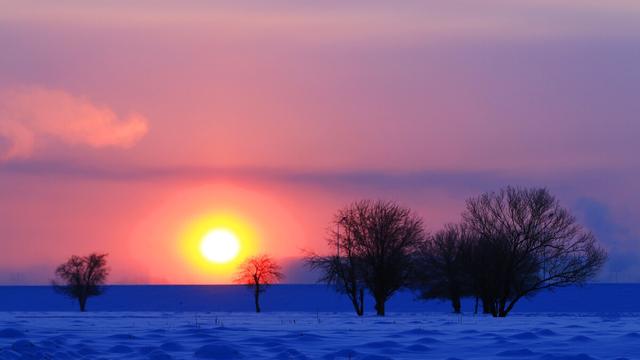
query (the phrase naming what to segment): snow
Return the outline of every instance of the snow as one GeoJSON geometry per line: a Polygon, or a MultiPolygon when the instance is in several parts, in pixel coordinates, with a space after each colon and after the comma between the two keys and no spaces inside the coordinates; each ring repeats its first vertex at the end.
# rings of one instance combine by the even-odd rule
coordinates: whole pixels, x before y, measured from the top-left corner
{"type": "Polygon", "coordinates": [[[88,300],[88,313],[78,313],[76,303],[54,292],[47,286],[0,287],[0,359],[282,359],[465,359],[520,359],[545,360],[640,359],[640,284],[594,284],[581,288],[560,289],[553,293],[544,293],[518,304],[510,317],[502,319],[472,315],[473,301],[467,299],[463,304],[464,315],[451,314],[448,302],[419,301],[409,292],[397,294],[388,304],[386,318],[372,315],[372,300],[366,299],[367,316],[360,318],[356,317],[347,298],[321,285],[276,285],[263,295],[264,314],[254,314],[251,294],[245,288],[236,286],[111,286],[105,295],[88,300]]]}
{"type": "Polygon", "coordinates": [[[392,313],[383,319],[370,315],[360,318],[351,313],[274,312],[261,314],[221,312],[95,312],[91,313],[63,312],[1,312],[0,317],[0,359],[369,359],[520,359],[553,360],[637,359],[640,353],[640,315],[630,314],[619,316],[536,314],[517,314],[501,320],[482,316],[435,313],[392,313]]]}

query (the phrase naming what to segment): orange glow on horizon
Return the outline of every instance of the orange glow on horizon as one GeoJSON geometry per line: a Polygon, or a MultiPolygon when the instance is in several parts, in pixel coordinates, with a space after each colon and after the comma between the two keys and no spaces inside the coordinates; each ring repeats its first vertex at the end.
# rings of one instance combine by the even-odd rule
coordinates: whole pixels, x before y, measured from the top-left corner
{"type": "MultiPolygon", "coordinates": [[[[267,254],[279,260],[299,256],[302,249],[312,248],[305,243],[310,237],[307,233],[312,231],[301,226],[299,217],[290,210],[291,203],[281,201],[291,195],[281,189],[239,182],[217,181],[211,183],[183,186],[175,191],[172,184],[166,193],[159,195],[151,210],[136,218],[136,226],[127,232],[126,261],[132,264],[129,273],[138,273],[145,283],[168,284],[230,284],[234,280],[238,265],[248,257],[260,254],[267,254]],[[237,237],[239,248],[237,256],[227,263],[214,263],[203,255],[201,247],[204,236],[217,229],[225,229],[237,237]]],[[[300,199],[301,194],[295,194],[300,199]]]]}

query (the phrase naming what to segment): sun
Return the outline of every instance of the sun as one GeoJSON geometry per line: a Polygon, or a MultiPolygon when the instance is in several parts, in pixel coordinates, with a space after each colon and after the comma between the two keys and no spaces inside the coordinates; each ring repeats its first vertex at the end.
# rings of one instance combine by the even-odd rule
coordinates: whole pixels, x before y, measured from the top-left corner
{"type": "Polygon", "coordinates": [[[230,278],[240,263],[245,259],[254,255],[259,247],[261,237],[253,223],[240,214],[228,212],[216,212],[192,217],[184,221],[182,229],[176,234],[176,250],[182,254],[184,261],[188,265],[194,276],[201,276],[200,280],[209,282],[212,277],[217,279],[230,278]]]}
{"type": "Polygon", "coordinates": [[[240,244],[236,235],[232,231],[225,229],[214,229],[205,234],[202,239],[200,245],[201,254],[209,261],[220,264],[225,264],[235,259],[239,253],[240,249],[240,244]]]}

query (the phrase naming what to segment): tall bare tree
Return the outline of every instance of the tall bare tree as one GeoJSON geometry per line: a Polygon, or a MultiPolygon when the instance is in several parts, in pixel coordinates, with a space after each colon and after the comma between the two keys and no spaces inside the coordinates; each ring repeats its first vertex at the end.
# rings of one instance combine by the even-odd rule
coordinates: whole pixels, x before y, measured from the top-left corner
{"type": "Polygon", "coordinates": [[[465,265],[467,261],[466,257],[469,253],[465,250],[469,244],[471,235],[464,225],[447,224],[444,228],[428,238],[421,246],[416,255],[413,286],[420,292],[420,297],[424,299],[445,299],[450,300],[455,313],[461,313],[461,298],[471,294],[470,276],[465,265]]]}
{"type": "Polygon", "coordinates": [[[606,252],[596,244],[595,236],[576,222],[575,218],[545,188],[522,188],[508,187],[496,192],[490,192],[468,200],[463,216],[466,226],[479,237],[474,247],[477,276],[481,281],[480,295],[486,303],[484,307],[495,316],[503,317],[507,315],[521,298],[533,295],[542,290],[584,283],[596,275],[606,260],[606,252]]]}
{"type": "Polygon", "coordinates": [[[278,282],[284,278],[284,276],[281,272],[281,267],[270,257],[266,255],[259,255],[248,259],[240,265],[236,278],[234,282],[239,284],[243,284],[247,286],[251,289],[254,295],[255,309],[257,313],[261,313],[261,309],[259,300],[260,294],[266,291],[269,286],[278,282]]]}
{"type": "Polygon", "coordinates": [[[476,299],[475,306],[476,304],[475,312],[477,313],[479,300],[482,301],[483,314],[494,314],[496,308],[495,303],[497,290],[496,285],[503,282],[497,280],[496,276],[500,274],[499,269],[503,267],[503,263],[508,258],[507,254],[503,252],[504,248],[499,246],[500,241],[488,241],[478,236],[472,236],[464,248],[464,268],[469,280],[469,289],[476,299]]]}
{"type": "Polygon", "coordinates": [[[395,292],[409,284],[411,274],[412,256],[424,238],[423,221],[409,209],[392,202],[364,200],[354,203],[338,211],[334,221],[336,231],[331,233],[328,243],[336,252],[332,255],[314,263],[324,271],[324,278],[331,282],[338,283],[351,299],[357,312],[362,313],[363,287],[372,295],[375,301],[376,313],[381,316],[385,315],[385,303],[395,292]]]}
{"type": "Polygon", "coordinates": [[[364,284],[362,280],[362,268],[363,264],[356,251],[355,242],[351,233],[341,232],[341,223],[343,219],[339,213],[336,218],[328,239],[328,244],[331,249],[335,249],[335,253],[327,256],[323,256],[313,253],[307,256],[305,260],[308,266],[313,270],[320,270],[322,274],[319,281],[335,286],[338,292],[346,294],[350,300],[357,315],[361,317],[364,313],[364,284]]]}
{"type": "Polygon", "coordinates": [[[110,270],[107,266],[106,260],[107,254],[99,254],[93,253],[87,256],[73,256],[66,262],[57,267],[55,274],[57,278],[52,282],[55,290],[65,295],[78,300],[80,311],[83,312],[86,310],[86,302],[89,297],[101,295],[104,291],[104,286],[110,270]]]}

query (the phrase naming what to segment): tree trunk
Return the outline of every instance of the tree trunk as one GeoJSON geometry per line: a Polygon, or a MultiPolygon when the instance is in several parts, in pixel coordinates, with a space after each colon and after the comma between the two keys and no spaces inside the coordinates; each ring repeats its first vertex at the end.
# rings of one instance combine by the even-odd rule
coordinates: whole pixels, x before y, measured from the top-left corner
{"type": "Polygon", "coordinates": [[[475,298],[475,301],[474,314],[478,314],[479,298],[477,295],[475,298]]]}
{"type": "Polygon", "coordinates": [[[524,294],[521,294],[511,301],[504,311],[504,316],[502,317],[506,317],[508,315],[520,298],[524,296],[524,294]]]}
{"type": "Polygon", "coordinates": [[[254,293],[255,307],[256,313],[260,313],[261,311],[260,305],[259,302],[259,295],[260,293],[258,288],[257,287],[254,293]]]}
{"type": "Polygon", "coordinates": [[[86,302],[87,298],[83,296],[82,296],[78,297],[78,298],[80,310],[81,312],[85,312],[86,310],[86,302]]]}
{"type": "Polygon", "coordinates": [[[355,311],[358,316],[361,316],[360,311],[360,305],[357,300],[358,299],[352,299],[352,304],[355,311]]]}
{"type": "Polygon", "coordinates": [[[494,317],[497,317],[498,313],[497,310],[498,312],[497,300],[489,298],[490,297],[482,297],[481,300],[482,300],[483,312],[485,314],[490,314],[494,317]]]}
{"type": "Polygon", "coordinates": [[[494,317],[498,317],[498,307],[497,300],[495,300],[491,302],[491,315],[494,317]]]}
{"type": "Polygon", "coordinates": [[[482,298],[483,312],[485,314],[490,314],[493,312],[492,309],[492,301],[489,299],[485,297],[482,298]]]}
{"type": "Polygon", "coordinates": [[[348,293],[348,298],[349,297],[351,301],[355,311],[358,316],[362,316],[363,314],[363,289],[354,289],[354,290],[348,293]]]}
{"type": "Polygon", "coordinates": [[[364,312],[364,289],[361,288],[359,291],[360,303],[360,308],[358,312],[358,316],[363,316],[364,312]]]}
{"type": "Polygon", "coordinates": [[[507,313],[508,313],[505,308],[506,308],[506,298],[502,298],[499,303],[497,314],[498,317],[506,317],[507,313]]]}
{"type": "Polygon", "coordinates": [[[375,306],[376,312],[376,314],[379,316],[385,316],[385,300],[377,297],[375,306]]]}
{"type": "Polygon", "coordinates": [[[461,301],[459,296],[452,296],[451,299],[453,309],[454,313],[458,314],[461,313],[461,301]]]}

